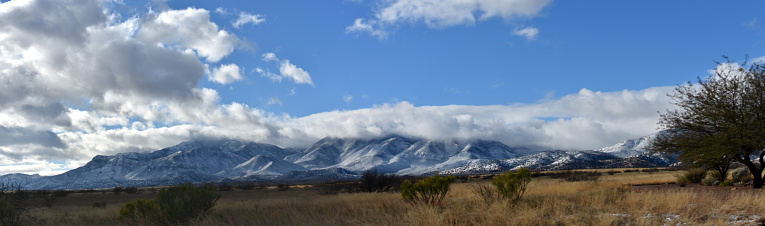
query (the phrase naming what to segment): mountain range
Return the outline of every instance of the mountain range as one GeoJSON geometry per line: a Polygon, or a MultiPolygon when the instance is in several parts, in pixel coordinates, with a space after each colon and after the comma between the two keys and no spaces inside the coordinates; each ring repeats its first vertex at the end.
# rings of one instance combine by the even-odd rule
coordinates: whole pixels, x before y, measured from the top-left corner
{"type": "Polygon", "coordinates": [[[590,151],[535,151],[522,147],[510,147],[500,142],[485,140],[462,141],[458,140],[433,140],[393,135],[374,139],[336,138],[324,138],[305,149],[283,148],[268,144],[230,140],[198,140],[186,142],[156,151],[143,153],[122,153],[110,156],[99,155],[83,166],[58,175],[48,176],[13,174],[0,176],[0,181],[7,180],[24,181],[27,189],[71,189],[108,188],[118,186],[148,186],[167,185],[189,182],[251,181],[326,180],[333,179],[355,179],[366,170],[375,169],[381,172],[403,175],[419,175],[432,173],[453,174],[473,174],[517,169],[523,167],[539,170],[553,170],[583,168],[606,168],[666,166],[674,162],[671,158],[647,154],[646,149],[655,135],[625,141],[612,146],[590,151]]]}

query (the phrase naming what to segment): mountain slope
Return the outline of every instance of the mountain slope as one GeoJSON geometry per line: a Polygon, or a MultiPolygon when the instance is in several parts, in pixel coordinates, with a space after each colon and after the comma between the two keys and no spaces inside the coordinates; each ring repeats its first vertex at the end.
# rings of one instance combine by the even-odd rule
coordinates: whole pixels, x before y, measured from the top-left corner
{"type": "Polygon", "coordinates": [[[512,148],[500,142],[484,140],[463,141],[459,140],[435,140],[405,137],[393,135],[374,139],[323,138],[306,149],[282,148],[273,145],[229,140],[201,141],[190,141],[152,152],[142,153],[122,153],[111,156],[96,156],[86,165],[59,175],[51,176],[10,175],[0,176],[0,180],[26,180],[28,189],[61,189],[106,188],[117,186],[145,186],[166,185],[191,182],[266,180],[283,180],[348,179],[357,178],[363,171],[374,169],[384,173],[393,173],[403,175],[418,175],[439,172],[445,174],[466,174],[505,171],[524,167],[539,170],[554,170],[586,168],[644,167],[665,166],[673,163],[674,159],[644,153],[651,140],[652,136],[627,141],[594,151],[549,151],[526,155],[534,152],[525,148],[512,148]]]}

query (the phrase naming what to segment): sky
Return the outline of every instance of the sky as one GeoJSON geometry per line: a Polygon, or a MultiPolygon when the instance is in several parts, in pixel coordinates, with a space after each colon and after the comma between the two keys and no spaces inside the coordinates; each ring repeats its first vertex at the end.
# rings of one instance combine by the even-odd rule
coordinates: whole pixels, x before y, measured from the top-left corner
{"type": "Polygon", "coordinates": [[[278,0],[240,1],[157,0],[153,1],[111,0],[0,0],[0,174],[19,173],[54,175],[83,165],[96,155],[152,151],[194,139],[230,139],[268,143],[284,147],[306,147],[324,137],[373,138],[393,134],[431,139],[486,139],[500,141],[512,147],[575,150],[595,149],[658,132],[658,112],[674,108],[667,96],[679,84],[707,77],[724,55],[738,61],[765,61],[765,1],[593,1],[515,0],[341,0],[310,1],[278,0]]]}

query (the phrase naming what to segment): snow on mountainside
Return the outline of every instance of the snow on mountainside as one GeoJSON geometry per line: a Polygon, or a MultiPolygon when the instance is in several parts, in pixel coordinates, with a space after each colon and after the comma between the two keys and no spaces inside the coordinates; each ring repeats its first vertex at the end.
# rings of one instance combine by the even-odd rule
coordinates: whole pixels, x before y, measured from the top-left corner
{"type": "Polygon", "coordinates": [[[276,180],[349,179],[356,178],[365,170],[376,169],[380,172],[413,175],[437,172],[455,174],[489,172],[508,170],[524,167],[543,170],[556,169],[655,166],[666,164],[672,160],[644,154],[646,145],[650,143],[651,136],[625,142],[595,151],[557,151],[537,152],[524,148],[512,148],[498,141],[476,140],[471,141],[418,139],[393,135],[375,139],[324,138],[306,149],[282,148],[273,145],[229,140],[184,142],[175,146],[147,153],[123,153],[110,156],[96,156],[86,165],[59,175],[45,177],[19,174],[0,176],[0,180],[26,180],[28,189],[62,189],[107,188],[118,186],[151,186],[193,182],[276,180]]]}
{"type": "Polygon", "coordinates": [[[594,151],[609,153],[621,157],[627,157],[634,156],[646,153],[647,149],[660,133],[656,133],[651,135],[635,139],[630,139],[609,147],[601,148],[594,151]]]}
{"type": "Polygon", "coordinates": [[[481,161],[447,170],[440,171],[441,174],[476,174],[492,172],[500,172],[510,170],[516,170],[522,168],[528,168],[536,170],[561,170],[595,168],[620,168],[653,167],[668,166],[678,162],[674,157],[665,155],[648,153],[647,150],[658,134],[659,133],[639,138],[627,140],[612,146],[599,149],[592,151],[549,151],[510,159],[481,161]]]}
{"type": "Polygon", "coordinates": [[[327,138],[321,140],[306,150],[306,154],[294,163],[309,169],[341,168],[353,171],[364,171],[370,169],[376,169],[385,173],[410,174],[418,174],[451,168],[480,160],[511,158],[517,156],[513,149],[499,142],[479,140],[469,142],[417,139],[398,136],[391,136],[383,138],[366,140],[358,139],[349,139],[327,138]]]}

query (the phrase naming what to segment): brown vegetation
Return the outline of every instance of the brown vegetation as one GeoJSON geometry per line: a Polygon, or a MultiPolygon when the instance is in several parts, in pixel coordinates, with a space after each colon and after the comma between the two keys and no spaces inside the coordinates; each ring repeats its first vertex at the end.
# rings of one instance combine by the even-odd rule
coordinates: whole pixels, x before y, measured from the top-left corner
{"type": "MultiPolygon", "coordinates": [[[[534,177],[529,185],[524,197],[513,206],[505,200],[488,203],[472,188],[478,185],[490,185],[490,180],[474,180],[452,184],[449,192],[440,207],[407,204],[402,198],[400,193],[342,193],[327,195],[320,194],[318,189],[310,186],[292,187],[287,191],[272,187],[260,190],[235,189],[218,193],[223,196],[207,216],[186,223],[192,225],[618,225],[622,224],[639,225],[654,225],[687,223],[691,225],[756,224],[763,210],[761,204],[765,202],[765,195],[760,190],[742,187],[733,190],[729,187],[710,187],[693,184],[683,187],[672,184],[681,171],[643,172],[625,172],[606,173],[595,181],[580,181],[570,182],[545,176],[534,177]]],[[[145,189],[134,194],[75,193],[62,198],[51,208],[43,207],[30,209],[29,216],[24,223],[34,225],[120,225],[125,223],[116,220],[123,205],[138,198],[151,199],[156,196],[145,189]],[[94,202],[106,202],[105,207],[93,208],[94,202]]],[[[138,221],[142,226],[152,222],[138,221]]]]}

